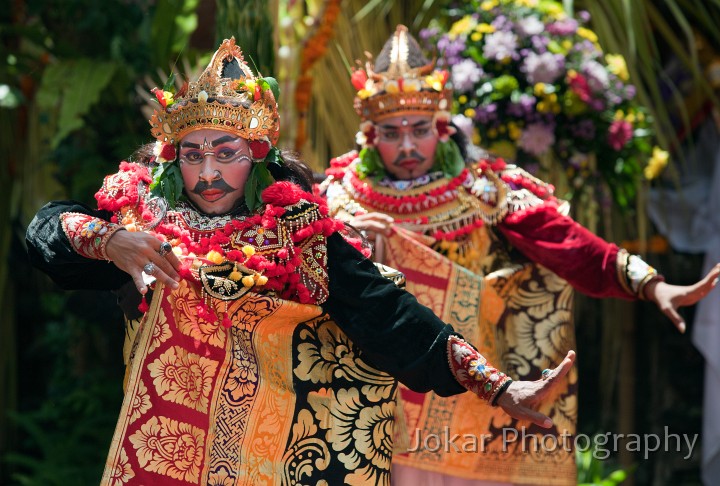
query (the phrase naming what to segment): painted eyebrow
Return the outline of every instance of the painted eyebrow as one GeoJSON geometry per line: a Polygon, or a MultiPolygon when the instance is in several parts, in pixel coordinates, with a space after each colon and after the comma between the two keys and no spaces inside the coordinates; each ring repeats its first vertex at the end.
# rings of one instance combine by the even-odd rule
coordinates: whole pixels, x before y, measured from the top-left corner
{"type": "Polygon", "coordinates": [[[234,142],[240,140],[240,138],[229,135],[227,135],[217,139],[210,143],[214,147],[227,142],[234,142]]]}
{"type": "MultiPolygon", "coordinates": [[[[234,137],[230,135],[226,135],[219,138],[211,142],[211,145],[214,147],[222,144],[228,142],[232,142],[240,140],[238,137],[234,137]]],[[[185,141],[180,144],[180,148],[190,148],[199,149],[201,145],[194,143],[185,141]]]]}
{"type": "MultiPolygon", "coordinates": [[[[427,120],[421,120],[409,126],[412,128],[418,128],[424,125],[429,125],[431,121],[427,120]]],[[[381,128],[388,130],[398,130],[403,127],[395,125],[394,125],[380,125],[381,128]]]]}

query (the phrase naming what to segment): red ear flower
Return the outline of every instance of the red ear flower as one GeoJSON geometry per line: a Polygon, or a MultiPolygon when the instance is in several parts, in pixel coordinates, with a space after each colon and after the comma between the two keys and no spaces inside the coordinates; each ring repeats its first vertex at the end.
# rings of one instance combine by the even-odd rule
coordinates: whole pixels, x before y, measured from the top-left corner
{"type": "Polygon", "coordinates": [[[354,88],[359,91],[359,90],[364,89],[367,81],[367,75],[365,71],[361,69],[357,69],[352,72],[351,78],[351,82],[354,88]]]}
{"type": "Polygon", "coordinates": [[[369,147],[373,147],[376,136],[374,124],[370,121],[366,121],[360,124],[360,130],[356,136],[356,142],[363,148],[369,147]]]}
{"type": "Polygon", "coordinates": [[[156,141],[153,151],[153,155],[155,155],[156,161],[157,163],[161,163],[172,162],[176,159],[176,147],[172,144],[166,144],[159,141],[156,141]]]}
{"type": "Polygon", "coordinates": [[[433,125],[434,131],[440,141],[444,142],[448,141],[450,136],[456,133],[456,129],[452,126],[450,126],[450,113],[446,111],[437,111],[433,117],[433,125]]]}
{"type": "Polygon", "coordinates": [[[168,161],[174,161],[176,157],[176,150],[174,144],[164,144],[160,152],[160,157],[168,161]]]}
{"type": "Polygon", "coordinates": [[[253,159],[257,160],[261,160],[265,159],[271,148],[271,144],[266,140],[250,140],[249,145],[250,149],[253,159]]]}

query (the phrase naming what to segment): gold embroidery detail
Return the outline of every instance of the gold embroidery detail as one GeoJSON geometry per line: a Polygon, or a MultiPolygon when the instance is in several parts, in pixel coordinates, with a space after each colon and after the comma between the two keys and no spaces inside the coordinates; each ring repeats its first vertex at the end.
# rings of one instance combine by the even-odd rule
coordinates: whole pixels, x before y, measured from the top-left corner
{"type": "Polygon", "coordinates": [[[150,399],[146,385],[140,379],[137,391],[133,396],[132,402],[130,406],[131,411],[130,423],[133,423],[151,408],[151,404],[150,399]]]}
{"type": "Polygon", "coordinates": [[[176,479],[189,482],[197,482],[204,457],[204,432],[200,429],[189,424],[170,419],[166,417],[152,417],[138,430],[129,439],[135,448],[139,466],[143,469],[176,479]]]}
{"type": "Polygon", "coordinates": [[[120,454],[120,458],[111,471],[109,481],[109,486],[121,486],[128,483],[135,475],[130,464],[129,463],[127,454],[124,449],[121,449],[120,454]]]}
{"type": "Polygon", "coordinates": [[[169,324],[168,325],[167,316],[163,313],[159,313],[158,320],[152,330],[152,341],[148,350],[148,354],[152,353],[156,349],[163,343],[167,341],[172,335],[169,324]]]}
{"type": "Polygon", "coordinates": [[[208,410],[209,396],[217,366],[216,362],[186,351],[178,346],[169,349],[148,366],[149,371],[156,389],[157,395],[164,399],[204,413],[208,410]]]}
{"type": "Polygon", "coordinates": [[[174,315],[174,319],[181,333],[213,346],[220,347],[224,346],[226,335],[226,331],[221,325],[220,319],[213,322],[203,320],[197,316],[196,308],[202,301],[200,297],[194,289],[190,287],[186,280],[181,280],[179,289],[172,292],[169,297],[170,306],[174,315]]]}

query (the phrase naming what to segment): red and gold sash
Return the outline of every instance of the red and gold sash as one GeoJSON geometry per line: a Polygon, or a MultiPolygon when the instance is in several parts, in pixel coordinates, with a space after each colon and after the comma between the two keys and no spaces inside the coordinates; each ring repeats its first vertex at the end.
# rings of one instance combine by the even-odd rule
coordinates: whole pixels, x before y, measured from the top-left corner
{"type": "Polygon", "coordinates": [[[396,388],[396,380],[364,363],[360,352],[319,307],[250,292],[228,303],[211,298],[215,312],[226,312],[233,324],[231,328],[198,317],[195,308],[204,298],[197,282],[183,281],[178,291],[158,286],[132,347],[126,392],[102,481],[102,485],[203,485],[318,484],[389,484],[389,475],[396,388]]]}
{"type": "MultiPolygon", "coordinates": [[[[405,273],[407,289],[444,321],[451,324],[470,342],[474,343],[488,360],[516,379],[539,379],[542,369],[555,366],[574,345],[574,330],[572,322],[572,289],[566,282],[540,266],[529,264],[504,267],[483,277],[459,266],[417,240],[417,235],[399,229],[385,244],[386,264],[405,273]]],[[[395,440],[398,446],[404,445],[410,452],[397,451],[392,460],[399,464],[470,479],[528,484],[570,485],[576,482],[573,442],[577,410],[576,396],[577,378],[574,368],[568,376],[566,385],[556,388],[556,396],[549,396],[540,410],[554,420],[554,429],[547,430],[514,421],[500,409],[491,407],[470,393],[448,398],[414,392],[400,386],[401,425],[397,428],[406,435],[395,440]],[[550,433],[545,445],[538,444],[550,433]]],[[[484,227],[480,228],[484,239],[489,239],[484,227]]]]}

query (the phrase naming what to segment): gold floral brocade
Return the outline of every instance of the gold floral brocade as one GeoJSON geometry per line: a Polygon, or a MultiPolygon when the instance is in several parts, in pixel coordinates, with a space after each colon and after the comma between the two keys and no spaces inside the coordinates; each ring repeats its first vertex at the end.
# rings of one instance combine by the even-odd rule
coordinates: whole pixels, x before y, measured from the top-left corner
{"type": "Polygon", "coordinates": [[[217,312],[226,313],[233,325],[229,328],[197,317],[196,307],[203,298],[200,284],[183,280],[177,291],[158,285],[131,348],[126,393],[101,484],[114,486],[150,484],[189,485],[334,484],[388,484],[397,385],[394,379],[365,363],[360,352],[321,308],[250,292],[231,302],[205,298],[217,312]]]}
{"type": "MultiPolygon", "coordinates": [[[[418,241],[410,232],[400,229],[385,242],[386,263],[406,275],[408,290],[477,347],[487,359],[514,379],[538,379],[543,369],[557,365],[569,349],[574,348],[574,330],[572,322],[572,288],[563,280],[541,267],[533,264],[513,265],[484,226],[475,230],[484,255],[475,262],[480,271],[476,274],[460,266],[418,241]]],[[[550,431],[513,420],[500,409],[491,407],[470,393],[448,398],[413,392],[400,385],[401,423],[396,428],[407,435],[396,436],[397,450],[392,460],[399,464],[470,479],[526,484],[570,485],[576,482],[574,450],[570,450],[575,432],[577,408],[576,397],[577,377],[574,368],[563,385],[556,388],[555,396],[548,397],[539,410],[553,418],[555,425],[550,431]],[[558,447],[552,450],[534,445],[547,434],[552,434],[560,441],[565,433],[565,448],[558,447]]]]}

